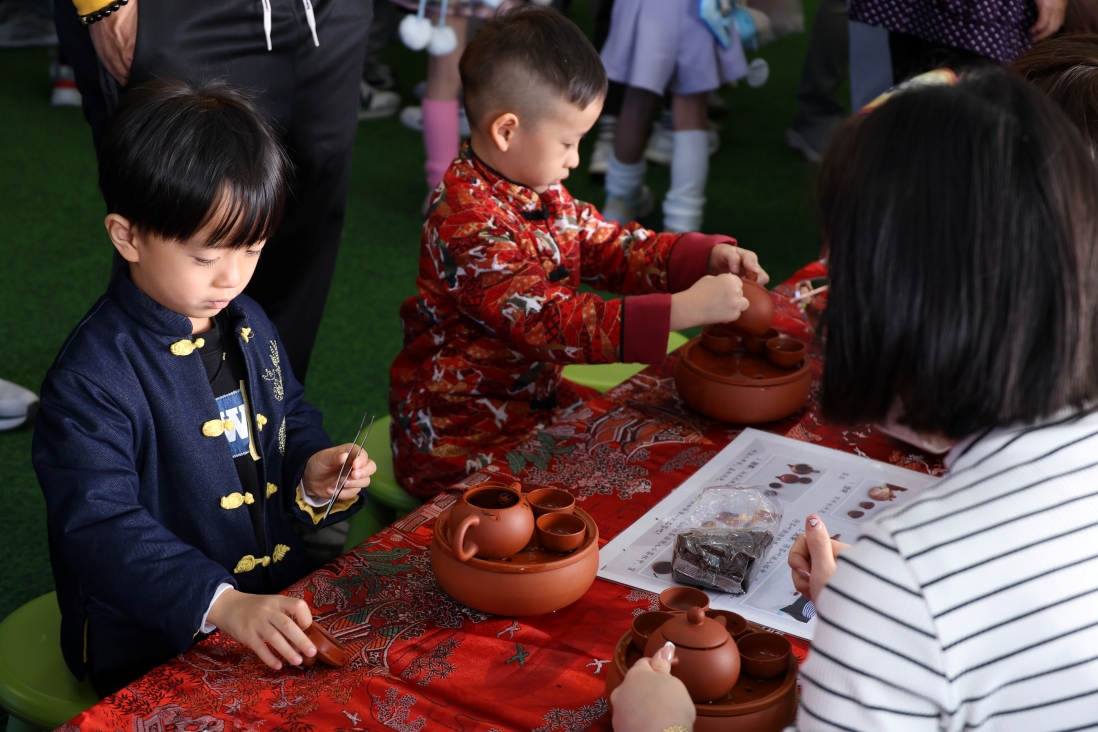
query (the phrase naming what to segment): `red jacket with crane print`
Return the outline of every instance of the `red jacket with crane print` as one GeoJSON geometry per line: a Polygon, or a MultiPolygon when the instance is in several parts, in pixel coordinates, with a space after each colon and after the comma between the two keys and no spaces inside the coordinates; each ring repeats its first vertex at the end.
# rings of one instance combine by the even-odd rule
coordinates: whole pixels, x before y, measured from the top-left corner
{"type": "Polygon", "coordinates": [[[481,161],[466,143],[433,196],[421,243],[418,293],[400,307],[405,345],[390,369],[391,434],[397,479],[412,495],[428,499],[528,439],[570,407],[595,393],[561,378],[564,365],[620,362],[659,363],[665,358],[670,327],[671,293],[686,289],[707,273],[710,251],[718,242],[736,243],[727,236],[655,233],[636,224],[623,225],[605,221],[593,206],[576,200],[558,183],[541,194],[506,179],[481,161]],[[580,282],[627,296],[610,300],[580,289],[580,282]]]}

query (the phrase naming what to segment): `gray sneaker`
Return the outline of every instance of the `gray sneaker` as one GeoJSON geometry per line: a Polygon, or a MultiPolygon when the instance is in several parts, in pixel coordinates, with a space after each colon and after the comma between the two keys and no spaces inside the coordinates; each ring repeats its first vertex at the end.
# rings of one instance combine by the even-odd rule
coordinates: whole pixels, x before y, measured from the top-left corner
{"type": "Polygon", "coordinates": [[[819,164],[822,160],[822,153],[814,148],[804,136],[792,129],[788,129],[785,134],[785,142],[788,147],[803,154],[806,159],[812,163],[819,164]]]}
{"type": "Polygon", "coordinates": [[[0,3],[0,48],[20,48],[58,45],[58,40],[52,16],[43,16],[29,10],[19,1],[8,0],[0,3]]]}
{"type": "Polygon", "coordinates": [[[648,215],[654,210],[654,197],[648,186],[643,186],[634,199],[628,199],[624,197],[609,197],[602,211],[603,218],[608,221],[612,221],[621,224],[628,224],[648,215]]]}
{"type": "Polygon", "coordinates": [[[39,399],[34,393],[27,389],[11,382],[0,379],[0,430],[10,430],[20,426],[29,420],[33,420],[39,404],[39,399]]]}
{"type": "Polygon", "coordinates": [[[396,114],[400,107],[401,98],[396,92],[377,89],[363,80],[360,84],[360,108],[357,116],[360,121],[386,118],[396,114]]]}

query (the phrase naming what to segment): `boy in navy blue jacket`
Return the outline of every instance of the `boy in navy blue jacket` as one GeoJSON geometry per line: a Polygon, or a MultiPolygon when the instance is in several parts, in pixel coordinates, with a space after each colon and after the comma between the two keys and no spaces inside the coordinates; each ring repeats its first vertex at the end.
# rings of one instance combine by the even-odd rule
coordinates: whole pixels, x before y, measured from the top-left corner
{"type": "Polygon", "coordinates": [[[50,552],[62,618],[62,648],[69,667],[79,679],[88,672],[99,694],[111,693],[218,628],[251,647],[273,669],[317,652],[302,630],[312,622],[306,603],[275,594],[313,569],[289,517],[318,527],[342,520],[359,508],[357,495],[377,467],[361,453],[328,521],[320,521],[351,446],[332,447],[317,410],[303,401],[303,387],[294,379],[276,330],[260,308],[241,293],[251,277],[264,243],[279,221],[292,166],[261,114],[243,95],[217,82],[198,88],[178,81],[155,81],[128,91],[107,128],[99,155],[100,185],[110,212],[104,221],[113,245],[128,263],[69,337],[43,383],[32,458],[47,503],[50,552]]]}

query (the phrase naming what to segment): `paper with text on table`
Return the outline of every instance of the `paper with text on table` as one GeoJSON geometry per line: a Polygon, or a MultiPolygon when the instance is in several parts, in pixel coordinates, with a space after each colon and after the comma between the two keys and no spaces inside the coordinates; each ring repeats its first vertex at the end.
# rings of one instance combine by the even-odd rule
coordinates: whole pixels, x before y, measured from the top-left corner
{"type": "Polygon", "coordinates": [[[858,535],[860,525],[890,507],[903,504],[939,478],[933,476],[808,443],[748,428],[697,472],[600,550],[600,578],[656,593],[675,585],[670,571],[675,535],[688,528],[687,515],[704,487],[742,485],[772,489],[783,508],[782,526],[748,592],[739,596],[706,589],[712,608],[736,612],[753,622],[811,641],[816,623],[811,603],[795,591],[786,556],[810,513],[821,515],[832,537],[851,544],[858,535]]]}

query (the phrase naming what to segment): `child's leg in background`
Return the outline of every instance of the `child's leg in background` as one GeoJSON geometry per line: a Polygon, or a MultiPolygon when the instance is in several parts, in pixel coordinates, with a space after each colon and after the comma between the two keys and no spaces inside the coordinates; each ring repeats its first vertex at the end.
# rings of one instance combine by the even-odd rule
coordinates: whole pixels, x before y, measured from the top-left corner
{"type": "Polygon", "coordinates": [[[704,208],[709,162],[708,121],[707,116],[708,92],[685,95],[674,95],[672,103],[672,118],[674,142],[671,169],[671,185],[663,204],[665,230],[676,232],[697,231],[701,225],[704,208]]]}
{"type": "Polygon", "coordinates": [[[607,202],[603,212],[605,218],[622,223],[628,223],[645,214],[645,204],[650,205],[650,194],[644,186],[646,164],[643,154],[648,138],[650,124],[662,97],[650,91],[629,85],[625,90],[621,110],[615,129],[614,152],[609,162],[606,175],[607,202]]]}
{"type": "Polygon", "coordinates": [[[424,144],[426,152],[426,177],[428,188],[433,191],[441,181],[444,174],[459,151],[459,102],[460,80],[458,64],[465,45],[467,21],[464,17],[452,16],[447,18],[447,24],[454,29],[459,43],[452,53],[443,56],[429,56],[426,94],[422,103],[424,144]]]}

